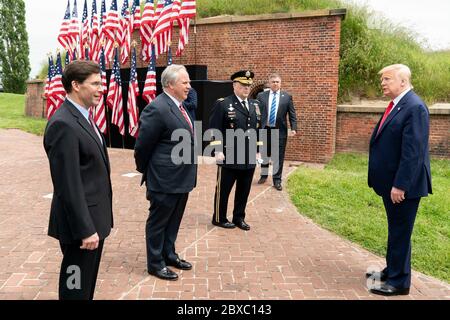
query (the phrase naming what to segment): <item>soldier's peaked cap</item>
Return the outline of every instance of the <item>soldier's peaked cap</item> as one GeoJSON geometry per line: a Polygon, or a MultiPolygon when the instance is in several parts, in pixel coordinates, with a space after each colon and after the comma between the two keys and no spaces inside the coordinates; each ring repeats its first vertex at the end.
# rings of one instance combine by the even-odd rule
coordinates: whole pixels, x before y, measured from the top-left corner
{"type": "Polygon", "coordinates": [[[252,71],[248,70],[242,70],[237,72],[236,72],[230,77],[233,82],[238,82],[245,85],[252,85],[253,83],[254,74],[252,71]]]}

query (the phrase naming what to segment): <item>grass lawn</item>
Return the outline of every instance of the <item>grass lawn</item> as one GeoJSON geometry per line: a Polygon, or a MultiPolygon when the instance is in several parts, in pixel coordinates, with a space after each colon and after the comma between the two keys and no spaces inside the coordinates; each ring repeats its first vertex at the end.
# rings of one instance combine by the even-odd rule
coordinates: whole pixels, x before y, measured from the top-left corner
{"type": "MultiPolygon", "coordinates": [[[[288,178],[288,190],[291,199],[301,213],[309,217],[324,228],[331,231],[360,245],[378,255],[385,257],[387,238],[387,222],[384,208],[381,198],[371,189],[367,185],[367,173],[368,159],[367,155],[347,154],[337,154],[324,170],[301,167],[288,178]]],[[[433,187],[433,195],[422,199],[420,205],[412,237],[412,267],[416,270],[443,280],[449,283],[450,279],[450,160],[432,160],[431,166],[433,187]]]]}
{"type": "Polygon", "coordinates": [[[18,129],[34,134],[39,135],[43,135],[45,127],[47,120],[30,117],[25,116],[25,96],[17,94],[0,93],[0,128],[7,129],[18,129]]]}

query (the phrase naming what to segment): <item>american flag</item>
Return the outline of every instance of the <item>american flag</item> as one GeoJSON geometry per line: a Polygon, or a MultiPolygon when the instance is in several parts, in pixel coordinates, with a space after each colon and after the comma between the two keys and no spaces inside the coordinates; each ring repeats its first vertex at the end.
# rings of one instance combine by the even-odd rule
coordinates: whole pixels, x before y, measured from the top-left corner
{"type": "Polygon", "coordinates": [[[131,61],[130,81],[128,91],[128,102],[127,107],[129,118],[129,134],[136,138],[138,130],[138,112],[137,103],[136,99],[139,94],[139,90],[138,86],[136,66],[136,48],[133,48],[133,51],[131,61]]]}
{"type": "Polygon", "coordinates": [[[71,18],[70,11],[70,0],[68,0],[68,1],[65,13],[60,29],[58,37],[58,42],[62,45],[64,49],[69,50],[70,47],[72,42],[71,38],[69,34],[69,30],[71,18]]]}
{"type": "Polygon", "coordinates": [[[107,15],[106,22],[104,26],[103,31],[106,40],[105,51],[105,60],[110,61],[114,53],[114,44],[118,39],[117,34],[120,28],[117,0],[112,0],[110,8],[107,15]]]}
{"type": "MultiPolygon", "coordinates": [[[[98,55],[100,55],[100,52],[101,48],[105,49],[106,40],[106,36],[104,30],[107,18],[106,7],[105,0],[102,0],[101,9],[101,11],[99,17],[99,40],[98,55]]],[[[109,62],[108,58],[105,53],[105,63],[109,62]]]]}
{"type": "Polygon", "coordinates": [[[181,8],[181,0],[171,0],[173,1],[172,8],[172,14],[171,12],[172,21],[178,20],[180,12],[181,8]]]}
{"type": "Polygon", "coordinates": [[[157,17],[158,19],[154,29],[151,42],[156,41],[156,49],[158,55],[167,52],[171,39],[173,23],[172,16],[172,12],[173,0],[159,0],[157,10],[157,17]],[[164,6],[160,9],[162,4],[164,6]],[[162,10],[159,12],[158,10],[162,10]]]}
{"type": "Polygon", "coordinates": [[[196,1],[187,0],[183,0],[182,5],[181,3],[181,8],[178,21],[180,31],[179,32],[179,37],[178,48],[176,54],[177,56],[181,56],[189,39],[189,31],[190,19],[195,17],[196,13],[196,1]]]}
{"type": "Polygon", "coordinates": [[[80,27],[78,17],[77,2],[78,1],[74,0],[74,4],[72,12],[72,16],[69,29],[69,34],[71,38],[71,45],[69,49],[72,53],[77,50],[76,49],[78,44],[80,31],[80,27]]]}
{"type": "Polygon", "coordinates": [[[151,42],[152,32],[154,25],[154,18],[155,14],[154,9],[154,4],[153,0],[147,0],[144,8],[141,21],[140,34],[142,46],[142,57],[143,61],[149,61],[151,56],[151,47],[152,49],[151,42]]]}
{"type": "Polygon", "coordinates": [[[86,52],[89,52],[89,50],[86,50],[86,46],[90,45],[89,44],[89,32],[90,34],[89,26],[88,13],[87,0],[85,0],[83,8],[82,21],[80,35],[79,51],[82,55],[81,58],[87,60],[89,60],[89,55],[86,55],[86,52]]]}
{"type": "Polygon", "coordinates": [[[114,59],[107,98],[107,104],[112,111],[112,116],[111,123],[116,125],[119,129],[120,135],[125,135],[124,124],[123,109],[122,92],[120,70],[120,61],[119,57],[118,48],[115,49],[114,59]]]}
{"type": "Polygon", "coordinates": [[[65,66],[67,66],[70,62],[70,55],[69,51],[66,51],[65,60],[65,66]]]}
{"type": "Polygon", "coordinates": [[[90,50],[91,56],[93,61],[98,62],[99,62],[100,49],[99,40],[100,42],[99,29],[99,24],[97,12],[96,0],[93,0],[92,2],[91,19],[91,23],[90,28],[91,26],[90,41],[90,50]]]}
{"type": "Polygon", "coordinates": [[[133,1],[132,5],[130,18],[132,29],[137,30],[139,30],[141,26],[141,18],[140,1],[138,0],[131,0],[133,1]]]}
{"type": "Polygon", "coordinates": [[[52,80],[54,72],[54,68],[53,57],[52,55],[49,55],[48,60],[49,65],[48,68],[48,74],[45,87],[44,90],[44,96],[45,96],[47,100],[46,99],[47,116],[49,113],[49,109],[53,109],[52,104],[52,100],[50,99],[51,91],[52,80]]]}
{"type": "MultiPolygon", "coordinates": [[[[102,133],[105,134],[107,130],[106,111],[104,100],[104,96],[103,95],[99,102],[99,104],[95,107],[94,120],[97,126],[102,133]]],[[[105,59],[104,50],[105,49],[101,48],[99,60],[99,62],[101,70],[101,76],[102,82],[103,94],[105,94],[109,91],[107,89],[106,72],[105,59]]]]}
{"type": "Polygon", "coordinates": [[[118,32],[119,44],[121,48],[121,52],[120,56],[121,60],[121,64],[125,64],[128,59],[131,45],[130,18],[129,5],[128,0],[124,0],[121,12],[120,27],[118,32]]]}
{"type": "Polygon", "coordinates": [[[56,64],[54,66],[54,72],[52,78],[50,89],[49,88],[50,94],[49,96],[51,100],[51,105],[47,112],[47,117],[49,120],[54,113],[60,106],[64,102],[66,94],[61,80],[62,74],[61,56],[58,51],[56,64]]]}
{"type": "Polygon", "coordinates": [[[172,11],[171,15],[172,17],[172,21],[178,20],[180,12],[181,8],[181,0],[173,0],[172,11]]]}
{"type": "Polygon", "coordinates": [[[195,18],[196,14],[196,1],[194,0],[183,0],[181,7],[180,16],[180,18],[195,18]]]}
{"type": "Polygon", "coordinates": [[[152,44],[152,49],[151,60],[149,64],[142,96],[149,104],[156,96],[156,61],[155,50],[152,44]]]}

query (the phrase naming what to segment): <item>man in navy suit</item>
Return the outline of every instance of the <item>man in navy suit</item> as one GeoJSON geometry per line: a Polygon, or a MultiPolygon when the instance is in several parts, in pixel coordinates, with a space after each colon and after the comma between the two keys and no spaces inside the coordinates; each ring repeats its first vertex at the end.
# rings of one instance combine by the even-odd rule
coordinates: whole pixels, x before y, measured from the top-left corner
{"type": "Polygon", "coordinates": [[[192,87],[191,87],[188,94],[187,98],[183,103],[184,108],[188,111],[191,118],[195,123],[196,119],[196,112],[198,101],[197,93],[195,89],[192,87]]]}
{"type": "Polygon", "coordinates": [[[368,184],[382,198],[387,215],[388,227],[388,238],[386,258],[386,267],[380,272],[369,271],[365,276],[378,279],[385,283],[370,289],[372,293],[388,296],[409,294],[411,279],[411,237],[417,211],[421,197],[425,197],[432,192],[428,141],[429,135],[429,113],[426,105],[412,90],[410,69],[406,65],[396,64],[383,68],[379,73],[381,77],[381,84],[384,95],[392,99],[382,118],[375,128],[370,141],[368,176],[368,184]]]}
{"type": "Polygon", "coordinates": [[[110,176],[110,165],[105,141],[89,113],[89,107],[97,105],[103,97],[102,84],[99,65],[91,61],[77,60],[67,65],[62,76],[62,83],[67,94],[66,100],[51,118],[47,124],[44,136],[44,147],[48,157],[54,190],[51,208],[48,235],[59,240],[60,246],[63,256],[60,272],[59,285],[59,300],[93,300],[97,277],[105,238],[109,235],[113,224],[112,199],[112,190],[110,176]]]}
{"type": "Polygon", "coordinates": [[[161,76],[161,80],[164,92],[149,104],[141,113],[139,123],[139,133],[136,141],[134,154],[137,170],[143,174],[141,184],[145,181],[147,189],[146,195],[151,204],[146,225],[147,263],[148,273],[165,280],[178,280],[178,275],[167,267],[171,266],[183,270],[190,270],[192,265],[178,256],[175,249],[175,243],[190,191],[195,187],[196,183],[197,166],[195,161],[193,120],[184,108],[182,104],[187,97],[190,87],[190,79],[185,67],[181,65],[172,64],[165,69],[161,76]],[[180,143],[187,143],[187,148],[182,149],[181,153],[174,151],[180,143]],[[172,138],[180,132],[181,140],[172,138]]]}
{"type": "Polygon", "coordinates": [[[266,154],[263,158],[264,162],[261,166],[261,175],[258,184],[263,184],[266,180],[268,176],[269,159],[272,158],[273,168],[272,178],[274,187],[280,192],[282,189],[282,175],[285,152],[287,141],[288,131],[286,118],[289,117],[292,135],[296,135],[297,125],[297,119],[292,97],[289,93],[281,90],[281,77],[276,73],[269,75],[269,83],[270,89],[262,92],[258,94],[257,98],[260,102],[262,117],[262,126],[267,132],[266,154]],[[278,135],[278,141],[272,138],[276,130],[278,135]],[[272,140],[277,143],[272,144],[272,140]]]}

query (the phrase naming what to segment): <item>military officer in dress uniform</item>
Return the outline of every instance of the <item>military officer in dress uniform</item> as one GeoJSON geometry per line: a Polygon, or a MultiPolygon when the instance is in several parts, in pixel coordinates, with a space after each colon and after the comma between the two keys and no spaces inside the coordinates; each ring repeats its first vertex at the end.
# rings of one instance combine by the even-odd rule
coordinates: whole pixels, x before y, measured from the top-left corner
{"type": "Polygon", "coordinates": [[[218,99],[215,104],[210,117],[210,128],[215,130],[211,143],[215,148],[215,155],[218,166],[217,178],[214,202],[214,214],[212,220],[213,225],[225,228],[233,228],[238,227],[243,230],[249,230],[250,226],[245,221],[245,210],[257,161],[261,164],[261,157],[257,149],[263,144],[258,141],[258,131],[261,125],[261,114],[258,100],[248,99],[250,88],[253,83],[254,73],[248,70],[235,72],[232,76],[234,94],[227,97],[218,99]],[[236,182],[233,216],[232,223],[227,218],[227,208],[229,195],[236,182]]]}

